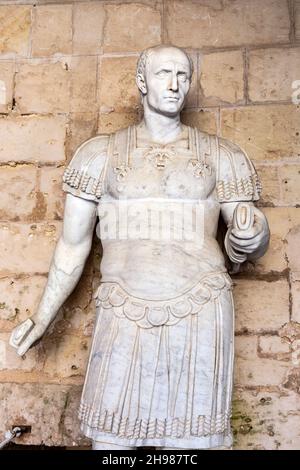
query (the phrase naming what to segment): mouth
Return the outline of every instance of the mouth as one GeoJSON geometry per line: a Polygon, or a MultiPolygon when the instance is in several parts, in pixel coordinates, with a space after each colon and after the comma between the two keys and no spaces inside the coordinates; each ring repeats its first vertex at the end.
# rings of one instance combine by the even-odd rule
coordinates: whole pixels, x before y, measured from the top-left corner
{"type": "Polygon", "coordinates": [[[166,97],[165,99],[168,101],[175,102],[179,101],[179,98],[175,97],[166,97]]]}

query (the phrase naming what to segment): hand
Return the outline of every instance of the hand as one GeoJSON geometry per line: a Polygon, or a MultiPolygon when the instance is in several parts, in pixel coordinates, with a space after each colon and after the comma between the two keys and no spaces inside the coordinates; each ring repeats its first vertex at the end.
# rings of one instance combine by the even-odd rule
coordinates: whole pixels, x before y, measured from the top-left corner
{"type": "Polygon", "coordinates": [[[264,215],[260,210],[253,206],[254,214],[254,222],[252,226],[247,230],[240,230],[236,228],[229,228],[230,232],[228,237],[230,244],[234,251],[246,254],[248,259],[254,259],[259,257],[263,255],[267,248],[270,234],[268,224],[266,219],[264,215]]]}
{"type": "Polygon", "coordinates": [[[42,337],[46,330],[48,325],[41,322],[34,322],[30,319],[28,319],[23,322],[13,329],[10,339],[10,345],[17,348],[17,355],[23,356],[34,343],[42,337]]]}

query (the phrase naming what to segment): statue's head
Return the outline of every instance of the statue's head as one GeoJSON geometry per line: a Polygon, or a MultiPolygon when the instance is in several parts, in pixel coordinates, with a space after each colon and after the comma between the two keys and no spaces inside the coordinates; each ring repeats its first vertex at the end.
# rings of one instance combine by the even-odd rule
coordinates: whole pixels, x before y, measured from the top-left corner
{"type": "Polygon", "coordinates": [[[137,65],[136,82],[142,96],[143,105],[161,114],[172,116],[177,115],[182,109],[190,87],[193,70],[193,64],[191,59],[186,52],[179,48],[172,46],[157,46],[145,50],[141,54],[137,65]]]}

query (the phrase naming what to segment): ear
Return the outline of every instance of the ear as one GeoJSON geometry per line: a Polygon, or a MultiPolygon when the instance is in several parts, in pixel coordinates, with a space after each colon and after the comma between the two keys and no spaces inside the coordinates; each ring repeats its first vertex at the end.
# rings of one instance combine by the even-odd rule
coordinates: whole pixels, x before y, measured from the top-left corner
{"type": "Polygon", "coordinates": [[[144,76],[140,73],[138,73],[136,77],[136,82],[139,89],[142,94],[145,95],[147,94],[147,89],[145,80],[144,76]]]}

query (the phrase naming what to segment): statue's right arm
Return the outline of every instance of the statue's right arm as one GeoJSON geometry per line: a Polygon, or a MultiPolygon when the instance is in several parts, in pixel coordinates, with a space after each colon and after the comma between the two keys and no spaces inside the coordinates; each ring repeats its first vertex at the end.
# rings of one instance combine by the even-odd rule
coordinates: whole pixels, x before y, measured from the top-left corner
{"type": "Polygon", "coordinates": [[[11,343],[14,347],[18,347],[17,352],[20,356],[24,355],[29,348],[43,335],[48,327],[55,317],[60,308],[69,296],[78,282],[83,271],[85,263],[90,251],[92,242],[94,228],[97,216],[97,206],[94,202],[67,193],[65,205],[62,233],[57,243],[50,267],[48,279],[37,311],[31,318],[34,326],[28,335],[25,335],[23,340],[19,341],[17,346],[13,343],[13,338],[17,338],[22,329],[25,322],[22,323],[13,330],[11,338],[11,343]]]}

